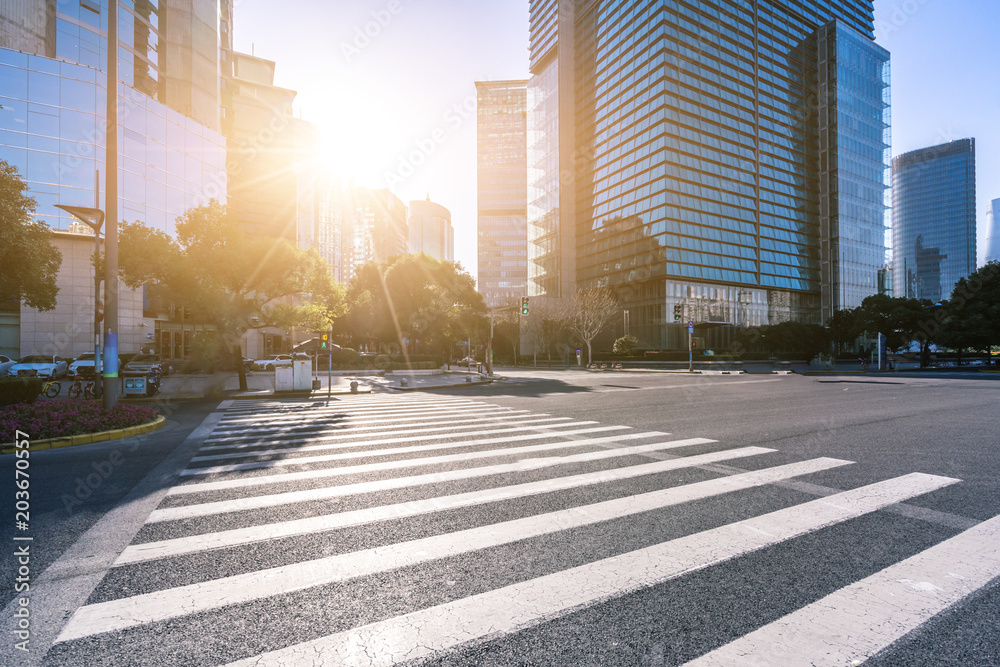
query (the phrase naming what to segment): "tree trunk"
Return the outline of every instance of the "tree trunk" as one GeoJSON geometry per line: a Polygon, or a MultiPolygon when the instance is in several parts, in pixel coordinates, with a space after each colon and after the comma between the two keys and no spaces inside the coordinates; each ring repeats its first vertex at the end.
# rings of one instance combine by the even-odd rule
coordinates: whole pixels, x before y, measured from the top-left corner
{"type": "Polygon", "coordinates": [[[920,368],[926,368],[929,364],[929,342],[925,339],[921,344],[920,368]]]}
{"type": "Polygon", "coordinates": [[[238,374],[240,391],[247,391],[248,389],[245,367],[244,367],[241,347],[238,343],[232,350],[232,358],[236,364],[238,374]]]}
{"type": "Polygon", "coordinates": [[[592,355],[591,340],[586,340],[587,350],[587,365],[589,366],[592,362],[592,355]]]}

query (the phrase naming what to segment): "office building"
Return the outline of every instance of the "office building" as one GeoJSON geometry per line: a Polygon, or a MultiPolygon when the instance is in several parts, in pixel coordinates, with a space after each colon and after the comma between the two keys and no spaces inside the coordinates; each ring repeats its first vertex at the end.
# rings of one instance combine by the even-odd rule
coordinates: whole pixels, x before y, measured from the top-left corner
{"type": "Polygon", "coordinates": [[[990,203],[990,207],[987,214],[987,235],[985,257],[985,262],[988,263],[994,261],[1000,262],[1000,199],[993,199],[990,203]]]}
{"type": "Polygon", "coordinates": [[[976,235],[975,139],[968,138],[909,152],[895,157],[893,161],[892,202],[895,296],[930,300],[936,302],[950,298],[955,283],[976,270],[976,235]]]}
{"type": "Polygon", "coordinates": [[[229,154],[229,204],[246,232],[252,235],[283,238],[294,243],[297,239],[300,166],[313,163],[308,157],[314,134],[312,127],[293,117],[292,106],[297,92],[274,85],[275,62],[248,54],[238,52],[233,54],[233,70],[227,86],[228,91],[225,129],[229,154]]]}
{"type": "Polygon", "coordinates": [[[416,254],[423,253],[441,261],[454,261],[454,231],[451,221],[451,214],[448,209],[438,204],[431,202],[429,196],[426,201],[411,201],[409,207],[409,216],[407,221],[409,240],[408,248],[410,253],[416,254]]]}
{"type": "Polygon", "coordinates": [[[361,187],[351,187],[335,195],[339,200],[336,204],[340,209],[342,256],[341,265],[342,281],[349,282],[357,268],[369,262],[387,262],[408,252],[407,210],[402,201],[386,189],[372,189],[361,187]]]}
{"type": "Polygon", "coordinates": [[[508,297],[519,297],[527,294],[527,80],[477,82],[477,211],[478,289],[490,307],[501,305],[508,297]]]}
{"type": "MultiPolygon", "coordinates": [[[[93,350],[93,236],[54,204],[104,207],[107,0],[51,3],[44,0],[25,0],[1,5],[0,28],[0,158],[18,167],[38,205],[36,216],[57,232],[55,243],[65,258],[57,282],[61,290],[55,310],[46,313],[8,303],[0,322],[0,335],[8,351],[16,337],[19,355],[38,354],[76,355],[93,350]]],[[[228,67],[231,50],[231,5],[228,1],[165,0],[119,5],[119,47],[118,144],[120,152],[118,218],[123,221],[138,220],[173,235],[175,218],[191,207],[226,198],[226,143],[222,133],[222,72],[228,67]]],[[[181,336],[178,318],[150,311],[142,292],[120,287],[119,345],[122,353],[157,349],[166,334],[181,336]]]]}
{"type": "Polygon", "coordinates": [[[889,56],[874,40],[874,9],[872,0],[844,0],[820,3],[745,3],[732,0],[708,0],[698,3],[636,3],[611,6],[589,1],[531,0],[530,9],[528,108],[528,211],[529,293],[565,297],[575,289],[609,286],[630,312],[630,332],[652,349],[674,349],[687,346],[686,321],[694,321],[707,345],[725,349],[735,327],[761,326],[791,320],[819,323],[836,309],[851,307],[879,289],[878,272],[882,269],[889,146],[889,56]],[[674,306],[680,306],[680,322],[674,323],[674,306]]]}

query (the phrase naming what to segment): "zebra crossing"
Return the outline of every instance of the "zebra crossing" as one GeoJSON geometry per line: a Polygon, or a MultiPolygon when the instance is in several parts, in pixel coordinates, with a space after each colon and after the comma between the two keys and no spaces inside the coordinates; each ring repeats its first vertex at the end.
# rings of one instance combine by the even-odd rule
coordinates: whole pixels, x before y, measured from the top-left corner
{"type": "MultiPolygon", "coordinates": [[[[499,406],[478,400],[373,395],[334,401],[278,400],[228,402],[225,414],[91,596],[66,622],[49,657],[52,663],[97,664],[110,647],[127,646],[137,664],[328,665],[384,665],[449,657],[481,644],[509,640],[563,618],[653,590],[696,573],[857,522],[889,507],[962,483],[959,479],[914,472],[808,500],[793,492],[776,498],[776,485],[805,476],[852,469],[853,461],[826,457],[790,461],[775,447],[729,446],[712,440],[499,406]],[[726,507],[739,505],[736,520],[696,517],[701,507],[726,507]],[[190,659],[196,644],[202,660],[190,659]]],[[[691,665],[859,664],[1000,576],[1000,517],[990,519],[747,633],[693,655],[691,665]]]]}

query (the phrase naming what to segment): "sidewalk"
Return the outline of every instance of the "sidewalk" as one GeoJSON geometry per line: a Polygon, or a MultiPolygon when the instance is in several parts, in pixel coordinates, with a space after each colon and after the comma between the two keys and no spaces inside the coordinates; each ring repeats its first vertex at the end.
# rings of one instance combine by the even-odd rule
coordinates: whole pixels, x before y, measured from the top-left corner
{"type": "MultiPolygon", "coordinates": [[[[476,373],[441,371],[396,372],[382,376],[369,371],[340,371],[330,377],[329,393],[350,395],[352,382],[358,382],[358,393],[369,393],[373,391],[411,391],[487,384],[493,381],[476,373]]],[[[239,378],[236,372],[209,374],[173,374],[162,378],[160,391],[154,398],[141,400],[192,400],[210,397],[255,397],[274,396],[274,373],[255,372],[246,374],[247,392],[239,392],[239,378]]],[[[328,376],[324,372],[314,377],[320,382],[320,388],[312,391],[313,396],[326,395],[328,391],[328,376]]]]}

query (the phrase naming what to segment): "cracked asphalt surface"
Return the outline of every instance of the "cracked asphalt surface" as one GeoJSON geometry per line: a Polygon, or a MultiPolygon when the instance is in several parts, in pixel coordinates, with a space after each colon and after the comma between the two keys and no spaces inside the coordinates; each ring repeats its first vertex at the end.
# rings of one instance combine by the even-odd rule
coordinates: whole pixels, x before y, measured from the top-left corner
{"type": "MultiPolygon", "coordinates": [[[[70,621],[71,612],[192,585],[191,607],[168,610],[167,618],[120,629],[83,628],[83,636],[51,646],[34,644],[27,657],[4,646],[0,664],[114,665],[319,664],[380,664],[391,656],[438,665],[679,665],[693,660],[1000,514],[1000,375],[954,373],[788,376],[757,375],[717,376],[519,370],[495,384],[402,395],[383,393],[318,402],[305,400],[241,402],[223,415],[217,403],[189,404],[171,414],[167,429],[129,440],[41,453],[32,457],[33,575],[41,583],[31,602],[50,644],[70,621]],[[690,571],[678,577],[534,618],[530,599],[536,581],[661,544],[915,472],[961,480],[896,504],[690,571]],[[814,459],[822,456],[853,462],[798,477],[494,545],[429,560],[405,551],[405,543],[552,513],[814,459]],[[457,447],[500,423],[463,422],[485,404],[631,428],[621,433],[665,432],[671,435],[638,440],[559,447],[542,452],[458,460],[439,464],[160,497],[174,486],[386,461],[475,452],[612,435],[619,431],[562,437],[552,423],[536,425],[547,439],[457,447]],[[380,507],[754,446],[776,450],[713,464],[267,540],[269,524],[380,507]],[[509,464],[522,459],[557,457],[685,438],[707,438],[714,442],[623,457],[593,460],[147,524],[150,508],[181,507],[414,475],[509,464]],[[363,452],[417,444],[365,444],[421,422],[364,430],[344,449],[254,457],[254,451],[315,445],[315,421],[341,407],[455,401],[440,420],[451,418],[456,430],[427,433],[427,443],[456,444],[456,448],[365,458],[363,452]],[[259,572],[397,545],[408,555],[404,566],[255,598],[254,588],[266,584],[259,572]],[[260,541],[114,567],[123,546],[260,526],[260,541]],[[60,563],[79,540],[90,540],[95,555],[90,579],[66,581],[60,600],[77,600],[67,614],[43,613],[58,582],[45,587],[45,569],[60,563]],[[478,608],[462,602],[475,595],[500,616],[518,606],[491,602],[490,593],[509,588],[529,596],[512,620],[517,630],[464,629],[478,608]],[[241,443],[248,458],[188,463],[217,421],[216,436],[238,423],[250,426],[241,443]],[[359,458],[179,477],[180,469],[341,452],[358,452],[359,458]],[[86,499],[67,510],[64,495],[117,448],[125,459],[86,499]],[[197,587],[228,577],[249,577],[249,583],[233,589],[235,603],[202,610],[197,587]],[[372,634],[372,643],[338,654],[320,642],[366,627],[385,628],[389,635],[372,634]],[[92,534],[115,509],[114,535],[92,534]],[[142,488],[148,507],[120,504],[142,488]],[[443,629],[452,608],[463,609],[453,631],[443,629]],[[177,465],[149,480],[174,455],[177,465]],[[275,442],[276,434],[301,440],[275,442]]],[[[1000,665],[1000,580],[995,579],[870,657],[868,665],[1000,665]]],[[[11,559],[0,572],[7,609],[14,598],[11,559]]],[[[329,423],[350,434],[350,418],[328,416],[329,423]]],[[[12,545],[13,527],[2,526],[0,538],[12,545]]],[[[759,664],[783,665],[780,654],[759,664]]]]}

